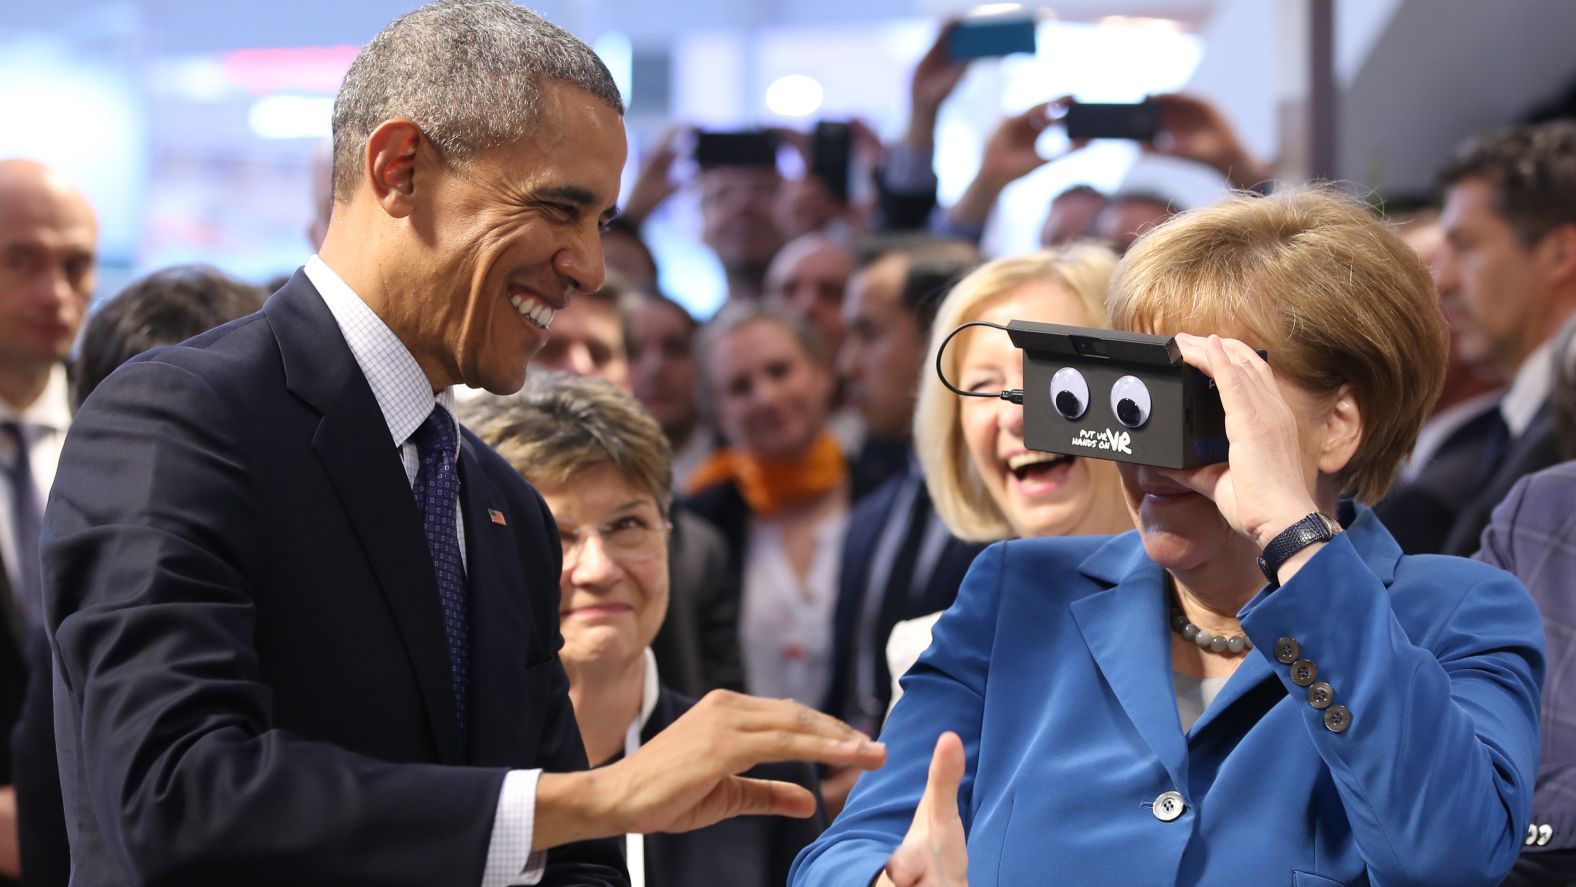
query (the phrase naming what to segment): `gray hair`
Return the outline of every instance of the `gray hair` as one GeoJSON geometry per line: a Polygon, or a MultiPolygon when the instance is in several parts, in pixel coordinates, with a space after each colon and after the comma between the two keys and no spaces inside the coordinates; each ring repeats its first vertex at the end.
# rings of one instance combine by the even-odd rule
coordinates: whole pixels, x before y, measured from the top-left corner
{"type": "Polygon", "coordinates": [[[446,160],[460,164],[485,150],[523,140],[533,127],[543,80],[559,81],[592,94],[623,115],[623,101],[608,69],[584,42],[539,15],[508,0],[440,0],[415,9],[386,26],[360,51],[347,73],[335,103],[333,121],[335,198],[348,200],[362,171],[364,146],[371,133],[386,120],[400,116],[414,121],[446,160]]]}
{"type": "Polygon", "coordinates": [[[671,448],[659,425],[633,397],[602,379],[532,370],[520,392],[510,395],[484,395],[460,406],[460,420],[505,459],[530,483],[561,488],[583,477],[586,473],[607,466],[615,468],[628,482],[651,495],[664,515],[668,514],[672,501],[671,448]]]}

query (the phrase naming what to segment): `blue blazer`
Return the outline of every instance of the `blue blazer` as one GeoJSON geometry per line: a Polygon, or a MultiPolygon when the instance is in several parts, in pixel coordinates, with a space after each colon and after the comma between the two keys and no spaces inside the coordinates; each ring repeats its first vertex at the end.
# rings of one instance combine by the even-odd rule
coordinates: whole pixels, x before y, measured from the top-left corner
{"type": "Polygon", "coordinates": [[[970,885],[1058,883],[1072,885],[1492,885],[1515,860],[1527,823],[1538,756],[1538,694],[1543,672],[1542,635],[1536,611],[1523,586],[1504,572],[1469,561],[1435,556],[1406,557],[1370,511],[1347,509],[1348,531],[1328,544],[1279,590],[1260,592],[1239,614],[1255,647],[1188,734],[1180,729],[1172,678],[1164,571],[1146,557],[1137,532],[1110,539],[1048,538],[999,543],[978,557],[955,603],[935,628],[933,644],[903,680],[905,692],[881,735],[890,750],[887,766],[860,779],[841,818],[797,859],[789,881],[793,885],[868,885],[905,834],[922,791],[935,739],[945,729],[961,734],[968,760],[958,802],[968,837],[970,885]],[[1274,654],[1280,638],[1293,638],[1352,716],[1345,730],[1334,733],[1274,654]],[[1180,793],[1180,809],[1156,805],[1167,791],[1180,793]]]}
{"type": "MultiPolygon", "coordinates": [[[[423,885],[480,883],[501,786],[510,768],[569,770],[587,764],[557,655],[560,546],[544,502],[503,459],[468,432],[462,434],[459,468],[470,596],[469,744],[460,741],[436,580],[409,482],[374,396],[322,298],[299,271],[258,313],[123,365],[88,397],[66,442],[46,519],[44,558],[58,748],[74,885],[177,884],[423,885]]],[[[616,842],[590,842],[552,850],[542,885],[627,884],[616,842]]]]}

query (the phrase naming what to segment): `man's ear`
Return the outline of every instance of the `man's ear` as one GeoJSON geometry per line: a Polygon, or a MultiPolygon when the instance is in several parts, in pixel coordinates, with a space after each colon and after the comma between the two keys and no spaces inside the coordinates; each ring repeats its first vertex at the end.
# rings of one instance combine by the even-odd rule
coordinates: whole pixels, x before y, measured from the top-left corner
{"type": "Polygon", "coordinates": [[[1556,227],[1544,237],[1539,246],[1552,279],[1556,282],[1569,285],[1576,282],[1576,224],[1563,224],[1556,227]]]}
{"type": "Polygon", "coordinates": [[[1362,439],[1363,426],[1361,413],[1350,386],[1342,386],[1326,412],[1324,441],[1319,457],[1318,468],[1321,473],[1332,476],[1344,469],[1354,456],[1362,439]]]}
{"type": "Polygon", "coordinates": [[[378,126],[367,139],[364,157],[366,173],[377,202],[390,217],[405,218],[414,210],[417,153],[425,138],[418,125],[407,118],[391,118],[378,126]]]}

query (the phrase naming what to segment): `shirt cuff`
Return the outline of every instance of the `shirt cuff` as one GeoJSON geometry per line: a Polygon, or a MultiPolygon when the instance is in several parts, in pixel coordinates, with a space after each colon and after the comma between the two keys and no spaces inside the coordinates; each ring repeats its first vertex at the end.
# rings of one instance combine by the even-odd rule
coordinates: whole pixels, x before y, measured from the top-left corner
{"type": "Polygon", "coordinates": [[[530,887],[539,883],[545,871],[546,851],[531,852],[537,784],[542,770],[513,770],[506,774],[499,797],[487,854],[482,887],[530,887]]]}

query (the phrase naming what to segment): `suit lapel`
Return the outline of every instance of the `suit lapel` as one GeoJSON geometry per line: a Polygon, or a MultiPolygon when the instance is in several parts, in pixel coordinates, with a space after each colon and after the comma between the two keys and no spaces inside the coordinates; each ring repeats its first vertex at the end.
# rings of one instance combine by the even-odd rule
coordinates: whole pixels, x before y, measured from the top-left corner
{"type": "Polygon", "coordinates": [[[524,525],[530,517],[507,512],[504,497],[481,468],[470,436],[462,436],[460,469],[461,483],[460,509],[465,522],[470,612],[472,754],[470,764],[502,767],[518,761],[521,749],[528,747],[524,721],[517,715],[527,702],[520,695],[527,682],[529,639],[535,634],[524,601],[528,593],[515,542],[516,527],[524,525]]]}
{"type": "Polygon", "coordinates": [[[1218,694],[1194,724],[1188,734],[1189,742],[1199,735],[1208,727],[1246,697],[1259,701],[1257,711],[1261,713],[1277,703],[1286,696],[1286,692],[1265,656],[1257,652],[1249,651],[1218,694]]]}
{"type": "Polygon", "coordinates": [[[1163,571],[1138,550],[1137,557],[1126,556],[1137,543],[1135,536],[1120,537],[1100,549],[1081,566],[1084,573],[1105,582],[1121,576],[1116,586],[1073,602],[1070,609],[1090,653],[1122,708],[1176,785],[1187,785],[1187,747],[1180,730],[1170,659],[1169,629],[1164,612],[1163,571]]]}
{"type": "Polygon", "coordinates": [[[844,544],[843,572],[834,623],[839,642],[838,650],[850,649],[859,619],[859,609],[865,598],[878,540],[888,521],[901,519],[900,515],[893,514],[891,509],[901,484],[890,482],[870,493],[869,505],[854,509],[855,520],[850,522],[844,544]],[[880,515],[883,519],[863,520],[868,515],[880,515]]]}
{"type": "Polygon", "coordinates": [[[287,387],[322,414],[311,444],[343,506],[370,567],[375,574],[411,660],[441,763],[462,763],[442,615],[431,558],[408,481],[383,416],[332,315],[300,271],[265,307],[283,358],[287,387]]]}

